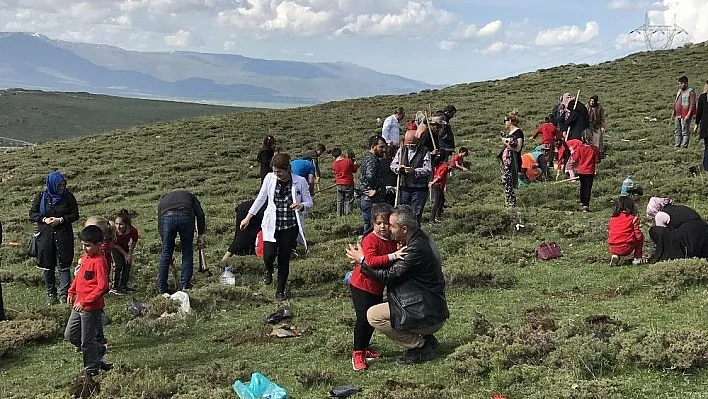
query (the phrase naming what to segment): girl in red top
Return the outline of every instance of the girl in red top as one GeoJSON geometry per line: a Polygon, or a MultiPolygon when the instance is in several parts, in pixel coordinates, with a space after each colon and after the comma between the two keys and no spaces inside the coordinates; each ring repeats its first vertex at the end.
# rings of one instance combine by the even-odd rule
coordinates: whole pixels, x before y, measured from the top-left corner
{"type": "Polygon", "coordinates": [[[447,163],[436,157],[434,161],[433,174],[433,179],[428,183],[431,190],[431,195],[433,202],[430,221],[432,223],[439,223],[442,217],[443,209],[445,202],[445,193],[444,193],[446,186],[448,171],[448,167],[447,163]]]}
{"type": "Polygon", "coordinates": [[[556,127],[551,121],[552,119],[552,115],[550,115],[545,118],[544,123],[541,124],[537,130],[530,138],[535,139],[540,133],[541,137],[541,144],[548,144],[553,146],[558,141],[561,139],[560,133],[556,127]]]}
{"type": "Polygon", "coordinates": [[[611,265],[616,265],[621,258],[633,256],[633,265],[644,263],[642,250],[644,241],[644,236],[640,228],[640,222],[635,203],[629,196],[621,196],[618,201],[614,212],[608,223],[608,240],[609,250],[611,254],[611,265]]]}
{"type": "Polygon", "coordinates": [[[590,212],[589,204],[591,196],[591,192],[596,170],[596,165],[600,162],[599,151],[596,147],[592,145],[592,132],[587,128],[582,135],[582,144],[576,146],[575,148],[571,147],[571,159],[577,167],[580,183],[580,198],[581,208],[583,212],[590,212]]]}
{"type": "Polygon", "coordinates": [[[112,250],[112,255],[115,265],[115,272],[113,282],[114,286],[110,293],[120,295],[125,294],[128,290],[133,253],[139,237],[137,229],[132,224],[131,216],[127,210],[122,209],[115,218],[116,234],[116,244],[112,250]]]}
{"type": "MultiPolygon", "coordinates": [[[[367,320],[367,311],[372,306],[382,303],[384,286],[378,281],[362,274],[358,263],[350,276],[350,289],[356,315],[356,320],[354,330],[354,349],[352,357],[352,365],[354,370],[359,371],[367,368],[367,359],[375,359],[382,358],[380,354],[373,351],[368,347],[374,330],[367,320]]],[[[381,267],[390,267],[393,261],[402,258],[405,248],[397,249],[397,242],[390,239],[389,218],[393,210],[390,205],[382,203],[372,205],[372,214],[373,230],[362,239],[361,246],[366,264],[374,268],[381,267]]]]}
{"type": "Polygon", "coordinates": [[[350,214],[352,212],[354,201],[354,175],[358,168],[353,159],[344,156],[341,148],[335,147],[329,152],[335,159],[332,166],[335,176],[335,183],[337,187],[337,214],[339,217],[350,214]]]}

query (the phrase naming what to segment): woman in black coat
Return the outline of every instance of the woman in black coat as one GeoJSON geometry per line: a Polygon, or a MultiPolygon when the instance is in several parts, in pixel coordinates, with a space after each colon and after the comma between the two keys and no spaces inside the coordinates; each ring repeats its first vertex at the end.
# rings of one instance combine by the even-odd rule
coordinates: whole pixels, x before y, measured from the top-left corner
{"type": "Polygon", "coordinates": [[[650,228],[649,234],[655,246],[654,260],[659,261],[675,259],[684,259],[697,258],[708,259],[708,225],[694,209],[681,205],[667,204],[659,211],[655,217],[657,225],[650,228]]]}
{"type": "Polygon", "coordinates": [[[698,129],[699,134],[699,138],[704,140],[704,146],[703,167],[704,171],[708,171],[708,80],[704,86],[704,92],[699,96],[697,101],[696,124],[696,129],[698,129]]]}
{"type": "Polygon", "coordinates": [[[37,241],[38,250],[37,256],[38,268],[44,270],[44,277],[48,301],[49,304],[55,304],[59,301],[65,304],[71,279],[70,268],[73,262],[74,250],[74,238],[72,223],[79,219],[79,212],[77,203],[73,194],[66,189],[66,178],[59,172],[55,171],[48,174],[46,182],[46,189],[36,196],[29,212],[29,217],[31,221],[36,223],[39,234],[37,241]],[[58,268],[60,281],[57,300],[57,293],[55,272],[58,268]]]}
{"type": "Polygon", "coordinates": [[[583,130],[590,128],[589,114],[585,105],[576,99],[569,102],[568,107],[570,114],[566,120],[561,125],[561,133],[564,133],[567,129],[568,133],[567,140],[576,139],[581,141],[583,130]],[[577,101],[577,107],[575,104],[577,101]]]}

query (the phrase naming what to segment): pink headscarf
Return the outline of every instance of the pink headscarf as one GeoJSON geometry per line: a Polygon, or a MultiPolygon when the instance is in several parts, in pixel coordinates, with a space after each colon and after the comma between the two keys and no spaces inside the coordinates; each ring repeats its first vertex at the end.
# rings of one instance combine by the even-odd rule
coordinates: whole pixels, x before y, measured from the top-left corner
{"type": "Polygon", "coordinates": [[[655,197],[651,197],[647,206],[646,213],[648,218],[654,218],[657,213],[662,211],[665,206],[671,204],[672,200],[669,198],[655,197]]]}

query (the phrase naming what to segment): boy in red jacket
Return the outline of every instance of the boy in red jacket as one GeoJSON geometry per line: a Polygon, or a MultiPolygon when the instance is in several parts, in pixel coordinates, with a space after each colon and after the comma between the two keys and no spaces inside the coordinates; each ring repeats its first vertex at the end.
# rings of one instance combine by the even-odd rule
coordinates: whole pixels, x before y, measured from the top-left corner
{"type": "Polygon", "coordinates": [[[544,123],[541,124],[531,138],[534,139],[540,134],[541,136],[541,144],[547,144],[552,146],[556,145],[554,144],[561,139],[560,133],[556,127],[551,121],[552,117],[551,114],[545,118],[544,123]]]}
{"type": "Polygon", "coordinates": [[[580,183],[580,198],[581,208],[583,212],[590,212],[589,206],[592,188],[596,170],[596,165],[600,162],[599,151],[596,147],[592,145],[592,132],[587,128],[582,135],[583,142],[579,145],[575,146],[575,148],[571,147],[571,159],[577,167],[580,183]]]}
{"type": "Polygon", "coordinates": [[[358,167],[354,160],[345,156],[340,148],[336,147],[329,152],[335,159],[332,166],[335,176],[335,182],[337,189],[337,215],[340,216],[351,214],[354,202],[354,174],[357,171],[358,167]]]}
{"type": "Polygon", "coordinates": [[[68,303],[72,305],[72,311],[65,330],[65,339],[69,341],[82,352],[85,375],[90,376],[98,375],[101,365],[98,345],[95,339],[104,306],[103,296],[108,290],[107,266],[105,257],[101,253],[101,244],[103,240],[103,233],[99,227],[91,225],[86,227],[81,231],[80,236],[84,251],[80,266],[68,292],[68,303]]]}
{"type": "MultiPolygon", "coordinates": [[[[381,358],[380,354],[371,350],[369,345],[374,329],[367,321],[367,312],[370,307],[383,302],[383,284],[376,280],[361,273],[361,268],[358,263],[352,273],[350,280],[350,289],[356,315],[356,320],[354,328],[354,349],[352,357],[353,370],[359,371],[367,369],[367,360],[381,358]]],[[[366,263],[372,267],[381,267],[388,268],[396,260],[402,258],[404,249],[397,249],[397,242],[392,240],[389,227],[389,217],[394,209],[388,204],[382,203],[372,205],[372,216],[373,230],[362,239],[361,246],[366,263]]]]}
{"type": "Polygon", "coordinates": [[[621,196],[618,201],[614,212],[608,223],[608,242],[611,258],[610,265],[617,265],[620,259],[631,256],[635,259],[631,262],[636,265],[644,262],[642,251],[644,240],[644,236],[640,228],[640,223],[637,213],[635,202],[629,196],[621,196]]]}
{"type": "Polygon", "coordinates": [[[438,158],[434,159],[433,178],[429,183],[429,187],[431,191],[431,195],[433,202],[430,221],[432,223],[439,223],[443,213],[443,209],[445,202],[445,190],[447,181],[448,167],[447,163],[438,158]]]}

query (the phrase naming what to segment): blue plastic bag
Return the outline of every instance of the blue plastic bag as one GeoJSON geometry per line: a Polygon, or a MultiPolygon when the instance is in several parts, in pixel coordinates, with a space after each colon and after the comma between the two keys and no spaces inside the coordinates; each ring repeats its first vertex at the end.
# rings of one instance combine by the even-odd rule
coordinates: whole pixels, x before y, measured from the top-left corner
{"type": "Polygon", "coordinates": [[[236,381],[233,386],[233,388],[239,397],[241,399],[287,399],[287,394],[285,389],[272,382],[262,374],[257,372],[252,374],[250,384],[246,385],[240,381],[236,381]]]}

